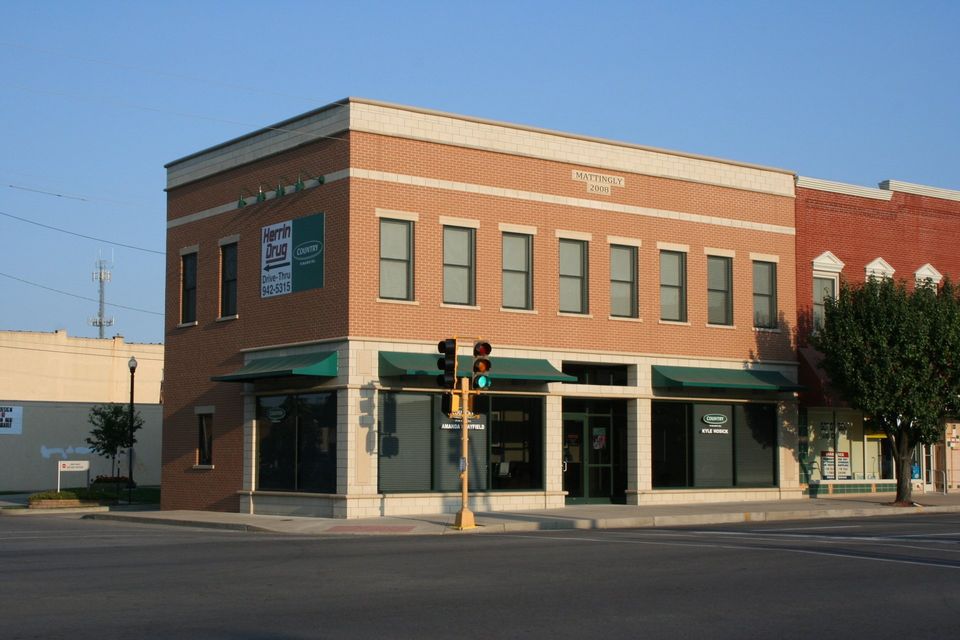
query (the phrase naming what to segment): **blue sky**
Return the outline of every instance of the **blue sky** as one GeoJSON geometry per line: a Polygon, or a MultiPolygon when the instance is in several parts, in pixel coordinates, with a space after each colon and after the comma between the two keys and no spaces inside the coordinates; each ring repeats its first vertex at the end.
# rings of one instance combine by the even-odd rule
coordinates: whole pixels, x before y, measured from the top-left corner
{"type": "Polygon", "coordinates": [[[6,0],[0,25],[0,54],[4,77],[0,90],[0,330],[66,331],[75,336],[97,336],[86,320],[97,313],[97,284],[90,278],[99,255],[112,261],[112,279],[107,288],[107,315],[116,319],[105,335],[121,334],[130,342],[163,342],[164,248],[165,236],[165,163],[349,95],[784,168],[807,176],[871,186],[890,178],[960,190],[960,3],[954,1],[656,2],[300,2],[296,1],[34,2],[6,0]]]}

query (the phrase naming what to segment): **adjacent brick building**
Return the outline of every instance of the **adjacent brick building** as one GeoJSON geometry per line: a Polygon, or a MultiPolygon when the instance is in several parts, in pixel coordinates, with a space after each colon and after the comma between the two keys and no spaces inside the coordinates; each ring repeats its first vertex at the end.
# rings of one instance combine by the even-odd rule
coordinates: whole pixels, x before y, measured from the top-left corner
{"type": "MultiPolygon", "coordinates": [[[[800,177],[797,181],[796,199],[798,323],[801,382],[806,389],[801,395],[801,478],[811,493],[895,490],[892,459],[885,436],[864,423],[864,416],[830,394],[823,372],[817,368],[818,354],[807,343],[807,338],[821,320],[823,301],[837,292],[841,279],[854,283],[870,277],[891,277],[904,280],[911,286],[928,279],[935,283],[948,276],[955,282],[960,278],[960,257],[952,240],[960,238],[960,192],[890,180],[882,182],[876,189],[810,178],[800,177]]],[[[947,421],[944,443],[918,449],[914,479],[920,489],[942,490],[946,477],[955,488],[960,470],[960,449],[955,449],[960,423],[947,421]]]]}
{"type": "Polygon", "coordinates": [[[797,458],[796,248],[794,175],[788,171],[364,100],[347,99],[168,164],[166,395],[164,408],[163,507],[349,517],[457,510],[460,435],[440,409],[436,342],[459,335],[467,357],[473,337],[493,344],[493,389],[478,400],[469,456],[473,509],[548,508],[574,501],[671,502],[766,499],[801,496],[797,458]]]}

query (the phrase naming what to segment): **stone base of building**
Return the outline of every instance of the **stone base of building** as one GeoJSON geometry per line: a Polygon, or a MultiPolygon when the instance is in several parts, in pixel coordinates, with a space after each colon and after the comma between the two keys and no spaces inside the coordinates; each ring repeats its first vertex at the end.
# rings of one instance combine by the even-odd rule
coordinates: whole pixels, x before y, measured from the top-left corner
{"type": "MultiPolygon", "coordinates": [[[[890,493],[895,493],[897,489],[895,480],[873,480],[869,481],[839,481],[813,482],[803,487],[803,495],[811,497],[830,495],[855,494],[890,493]]],[[[922,491],[922,485],[918,488],[922,491]]]]}
{"type": "Polygon", "coordinates": [[[782,488],[775,487],[750,489],[740,488],[706,489],[674,489],[631,491],[627,491],[627,504],[636,506],[655,505],[696,504],[705,503],[767,501],[800,499],[804,496],[800,487],[782,488]]]}
{"type": "MultiPolygon", "coordinates": [[[[384,494],[350,496],[331,494],[317,494],[257,491],[240,493],[240,508],[242,512],[264,515],[274,515],[354,519],[374,517],[456,513],[462,508],[461,493],[430,493],[384,494]]],[[[520,511],[564,508],[565,492],[532,491],[503,493],[483,492],[470,493],[469,508],[475,512],[520,511]]]]}

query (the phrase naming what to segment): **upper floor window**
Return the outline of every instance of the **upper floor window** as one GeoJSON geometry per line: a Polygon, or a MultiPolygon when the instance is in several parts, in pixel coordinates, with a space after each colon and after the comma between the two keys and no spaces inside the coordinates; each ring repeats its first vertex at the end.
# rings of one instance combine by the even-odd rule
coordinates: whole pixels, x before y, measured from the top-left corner
{"type": "Polygon", "coordinates": [[[813,330],[816,331],[822,328],[825,318],[825,304],[828,299],[836,297],[837,281],[836,276],[817,276],[815,275],[813,279],[813,330]]]}
{"type": "Polygon", "coordinates": [[[811,323],[811,328],[814,332],[822,328],[825,318],[825,304],[827,299],[836,297],[839,286],[839,276],[846,265],[835,255],[829,251],[825,251],[812,260],[813,272],[813,303],[811,323]]]}
{"type": "Polygon", "coordinates": [[[559,243],[559,312],[585,314],[588,310],[587,263],[587,241],[560,238],[559,243]]]}
{"type": "Polygon", "coordinates": [[[380,279],[379,296],[384,299],[413,300],[413,221],[381,218],[380,223],[380,279]]]}
{"type": "Polygon", "coordinates": [[[475,230],[471,228],[443,226],[443,302],[448,304],[475,305],[475,230]]]}
{"type": "Polygon", "coordinates": [[[754,326],[758,328],[777,328],[777,310],[776,263],[763,261],[753,261],[753,268],[754,326]]]}
{"type": "Polygon", "coordinates": [[[180,323],[185,324],[192,323],[197,321],[197,252],[184,253],[181,257],[181,312],[180,323]]]}
{"type": "Polygon", "coordinates": [[[718,325],[733,325],[732,282],[732,258],[723,256],[707,255],[707,283],[708,323],[718,325]]]}
{"type": "Polygon", "coordinates": [[[503,233],[502,240],[502,304],[504,308],[529,310],[533,308],[532,291],[532,236],[526,234],[510,233],[503,233]]]}
{"type": "Polygon", "coordinates": [[[220,287],[220,317],[229,317],[237,315],[237,270],[238,246],[236,242],[221,245],[220,251],[221,262],[220,267],[221,278],[220,287]]]}
{"type": "Polygon", "coordinates": [[[677,251],[661,250],[660,255],[660,286],[661,320],[683,322],[687,322],[686,295],[686,253],[677,251]]]}
{"type": "Polygon", "coordinates": [[[638,318],[637,289],[637,246],[610,245],[610,316],[638,318]]]}

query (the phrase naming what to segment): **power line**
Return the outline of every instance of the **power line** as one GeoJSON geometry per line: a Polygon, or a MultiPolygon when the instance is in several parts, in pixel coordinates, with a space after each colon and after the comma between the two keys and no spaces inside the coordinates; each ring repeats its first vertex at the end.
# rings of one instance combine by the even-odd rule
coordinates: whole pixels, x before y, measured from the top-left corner
{"type": "Polygon", "coordinates": [[[64,198],[78,200],[88,202],[89,200],[83,197],[57,193],[23,186],[10,184],[9,188],[21,190],[64,198]]]}
{"type": "MultiPolygon", "coordinates": [[[[15,276],[0,272],[0,276],[42,289],[75,298],[87,301],[95,302],[99,303],[100,300],[60,290],[29,281],[15,276]]],[[[137,312],[160,316],[164,316],[166,314],[158,312],[112,303],[104,303],[109,306],[137,312]]]]}
{"type": "Polygon", "coordinates": [[[84,202],[103,202],[143,208],[145,202],[135,202],[86,194],[66,194],[46,188],[35,187],[18,184],[7,184],[9,188],[67,199],[77,200],[84,202]]]}
{"type": "MultiPolygon", "coordinates": [[[[125,360],[127,355],[119,355],[116,353],[109,354],[103,353],[89,353],[85,351],[69,351],[54,349],[44,349],[14,345],[0,344],[0,349],[13,349],[26,351],[67,355],[77,355],[91,357],[117,358],[121,357],[125,360]]],[[[157,362],[164,362],[163,358],[151,357],[138,354],[137,357],[138,362],[148,361],[157,362]]],[[[134,346],[150,343],[125,343],[126,346],[134,346]]],[[[78,345],[77,349],[88,349],[88,347],[79,347],[78,345]]],[[[63,346],[71,346],[69,345],[60,345],[63,346]]],[[[137,351],[134,347],[133,351],[137,351]]]]}
{"type": "Polygon", "coordinates": [[[75,236],[108,244],[150,253],[161,255],[166,255],[164,252],[99,238],[82,234],[30,220],[0,210],[0,215],[38,226],[44,228],[75,236]]]}

